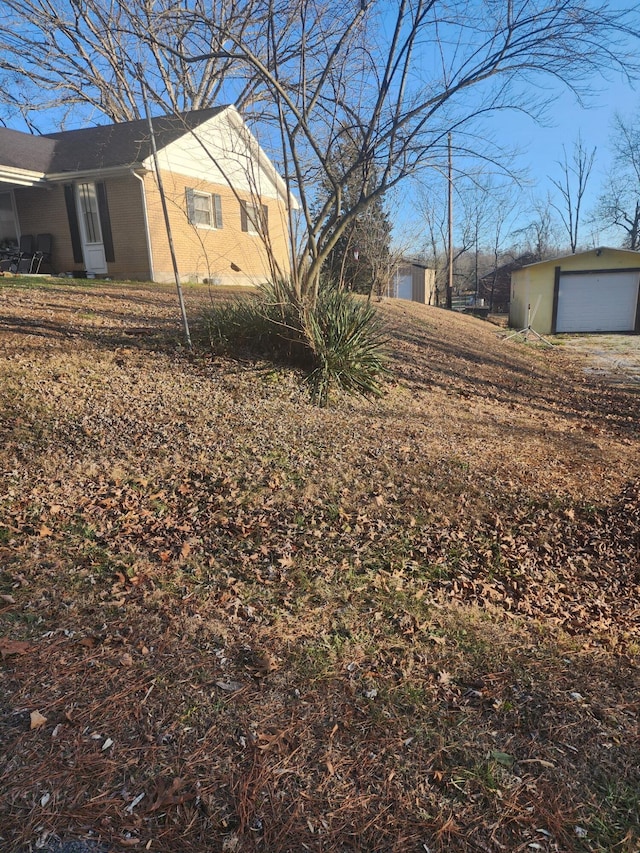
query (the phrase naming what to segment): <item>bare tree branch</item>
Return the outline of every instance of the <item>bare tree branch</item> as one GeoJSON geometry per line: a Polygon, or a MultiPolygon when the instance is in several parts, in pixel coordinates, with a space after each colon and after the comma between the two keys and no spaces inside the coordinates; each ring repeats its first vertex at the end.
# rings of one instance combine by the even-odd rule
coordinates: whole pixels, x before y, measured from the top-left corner
{"type": "Polygon", "coordinates": [[[593,217],[592,222],[609,227],[613,226],[622,233],[622,243],[624,247],[634,250],[640,250],[640,113],[627,120],[618,114],[614,119],[612,131],[612,145],[614,156],[614,163],[607,180],[607,185],[601,194],[593,217]]]}
{"type": "MultiPolygon", "coordinates": [[[[346,0],[342,3],[298,0],[293,16],[289,3],[263,0],[262,7],[269,13],[270,50],[259,50],[261,40],[218,26],[218,42],[226,46],[218,53],[181,55],[182,61],[198,63],[212,56],[248,65],[269,94],[270,102],[263,101],[262,122],[272,119],[279,132],[273,134],[272,156],[302,202],[302,240],[296,252],[300,297],[306,292],[314,299],[322,266],[339,239],[366,207],[411,175],[438,162],[447,133],[454,127],[469,127],[478,117],[521,105],[525,89],[547,77],[566,84],[582,97],[591,74],[615,68],[632,75],[639,70],[632,48],[625,54],[621,39],[637,33],[637,11],[612,9],[609,4],[566,0],[516,0],[504,5],[487,1],[471,6],[464,0],[443,4],[435,0],[398,0],[394,2],[346,0]],[[351,141],[354,154],[348,163],[327,155],[342,139],[351,141]],[[345,187],[360,179],[361,191],[346,208],[342,203],[345,187]],[[331,187],[319,203],[315,187],[331,187]]],[[[573,231],[582,195],[571,213],[573,231]]]]}
{"type": "Polygon", "coordinates": [[[93,121],[98,115],[119,122],[141,118],[144,113],[135,68],[139,62],[144,68],[145,88],[152,107],[168,114],[218,105],[224,99],[244,108],[256,94],[259,82],[241,63],[214,56],[226,46],[220,40],[220,28],[229,30],[250,41],[249,32],[258,30],[264,21],[264,11],[255,0],[184,0],[178,11],[171,0],[58,0],[0,0],[3,24],[0,36],[0,70],[5,84],[0,92],[0,109],[8,116],[19,114],[31,127],[37,124],[37,114],[46,113],[60,126],[64,121],[93,121]],[[207,58],[195,63],[185,60],[184,56],[207,53],[207,58]],[[172,46],[171,52],[163,48],[163,41],[172,46]]]}
{"type": "Polygon", "coordinates": [[[563,146],[564,158],[559,164],[562,174],[560,179],[550,178],[552,184],[560,193],[563,204],[551,201],[552,206],[558,213],[569,238],[572,254],[577,251],[582,202],[591,173],[596,153],[595,147],[589,151],[585,148],[582,139],[579,135],[575,142],[572,155],[569,160],[565,146],[563,146]]]}

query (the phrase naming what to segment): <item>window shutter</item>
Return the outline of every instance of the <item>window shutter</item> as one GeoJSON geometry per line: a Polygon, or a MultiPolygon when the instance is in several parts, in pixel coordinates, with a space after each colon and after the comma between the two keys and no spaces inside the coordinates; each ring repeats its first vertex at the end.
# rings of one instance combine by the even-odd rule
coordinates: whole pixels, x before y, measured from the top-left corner
{"type": "Polygon", "coordinates": [[[240,202],[241,214],[241,229],[244,233],[248,231],[248,223],[246,203],[242,201],[240,202]]]}
{"type": "Polygon", "coordinates": [[[262,225],[266,233],[268,230],[268,209],[267,205],[261,205],[262,217],[262,225]]]}
{"type": "Polygon", "coordinates": [[[115,258],[113,240],[106,191],[106,186],[104,182],[96,182],[96,192],[99,216],[106,262],[114,262],[115,258]]]}
{"type": "Polygon", "coordinates": [[[64,186],[64,193],[73,254],[73,259],[75,263],[83,263],[84,261],[76,206],[75,201],[75,194],[73,184],[68,184],[64,186]]]}
{"type": "Polygon", "coordinates": [[[220,230],[223,226],[221,204],[221,196],[214,193],[213,197],[215,220],[215,227],[220,230]]]}
{"type": "Polygon", "coordinates": [[[194,194],[194,189],[186,187],[186,194],[187,216],[189,224],[195,224],[195,217],[194,194]]]}

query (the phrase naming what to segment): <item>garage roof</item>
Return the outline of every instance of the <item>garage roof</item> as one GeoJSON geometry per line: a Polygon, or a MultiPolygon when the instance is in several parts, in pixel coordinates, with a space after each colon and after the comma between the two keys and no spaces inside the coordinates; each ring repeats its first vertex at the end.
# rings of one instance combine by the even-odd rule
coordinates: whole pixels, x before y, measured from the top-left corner
{"type": "Polygon", "coordinates": [[[534,267],[539,267],[544,265],[557,266],[562,266],[562,262],[591,255],[598,259],[596,263],[597,268],[601,266],[606,267],[607,263],[607,257],[614,255],[619,256],[628,256],[630,266],[640,267],[640,252],[627,249],[608,247],[604,246],[572,254],[568,254],[524,265],[521,269],[528,269],[534,267]]]}

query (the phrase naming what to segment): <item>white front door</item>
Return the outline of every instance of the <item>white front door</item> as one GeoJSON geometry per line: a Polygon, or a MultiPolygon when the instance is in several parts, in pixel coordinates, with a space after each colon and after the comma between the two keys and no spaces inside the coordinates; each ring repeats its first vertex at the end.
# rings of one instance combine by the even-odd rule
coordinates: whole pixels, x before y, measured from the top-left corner
{"type": "Polygon", "coordinates": [[[99,274],[104,274],[108,272],[100,223],[95,183],[91,182],[77,184],[77,194],[78,210],[83,249],[85,268],[88,273],[99,274]]]}

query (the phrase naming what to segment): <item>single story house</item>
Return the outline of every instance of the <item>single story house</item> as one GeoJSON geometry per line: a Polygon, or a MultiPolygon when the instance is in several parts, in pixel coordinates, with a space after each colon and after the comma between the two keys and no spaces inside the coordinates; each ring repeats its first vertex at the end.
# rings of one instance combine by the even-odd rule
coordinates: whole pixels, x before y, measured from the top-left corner
{"type": "Polygon", "coordinates": [[[183,281],[206,281],[224,284],[245,284],[262,282],[278,272],[285,275],[290,271],[289,214],[298,204],[233,105],[152,119],[153,135],[145,119],[36,136],[0,127],[0,247],[17,242],[23,235],[51,235],[51,270],[61,273],[164,282],[175,280],[159,185],[163,186],[179,273],[183,281]],[[153,155],[154,141],[159,164],[159,182],[153,155]],[[267,254],[265,240],[272,249],[267,254]]]}
{"type": "Polygon", "coordinates": [[[525,328],[529,326],[540,334],[584,332],[640,332],[640,253],[630,250],[603,247],[531,264],[513,272],[511,278],[510,325],[515,328],[525,328]]]}
{"type": "Polygon", "coordinates": [[[387,292],[390,297],[428,304],[435,304],[435,271],[418,261],[403,258],[397,265],[390,278],[387,292]]]}

